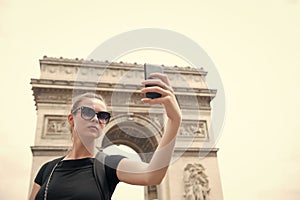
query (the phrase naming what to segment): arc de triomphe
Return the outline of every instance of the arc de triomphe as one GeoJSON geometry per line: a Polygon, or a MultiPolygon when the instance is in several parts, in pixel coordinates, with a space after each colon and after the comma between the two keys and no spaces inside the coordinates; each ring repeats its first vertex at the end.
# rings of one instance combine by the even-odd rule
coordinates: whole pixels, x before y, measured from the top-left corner
{"type": "MultiPolygon", "coordinates": [[[[130,147],[138,153],[143,161],[149,161],[163,133],[164,117],[163,109],[158,106],[150,107],[139,100],[144,96],[137,91],[143,87],[140,83],[144,78],[143,65],[119,62],[114,63],[77,59],[55,58],[45,56],[40,61],[40,79],[31,79],[32,89],[37,112],[37,121],[34,146],[31,147],[33,158],[31,177],[31,184],[41,165],[51,159],[65,154],[71,145],[70,132],[66,116],[70,113],[71,99],[75,91],[81,93],[85,91],[101,93],[112,112],[112,119],[104,131],[106,136],[101,142],[102,148],[115,144],[122,144],[130,147]]],[[[217,91],[212,89],[208,89],[205,83],[206,70],[189,67],[164,67],[164,72],[168,74],[183,114],[183,121],[178,135],[172,163],[163,182],[157,186],[145,187],[145,200],[155,199],[166,200],[223,200],[220,176],[217,161],[217,148],[212,148],[216,138],[208,131],[211,123],[211,102],[216,95],[217,91]]]]}

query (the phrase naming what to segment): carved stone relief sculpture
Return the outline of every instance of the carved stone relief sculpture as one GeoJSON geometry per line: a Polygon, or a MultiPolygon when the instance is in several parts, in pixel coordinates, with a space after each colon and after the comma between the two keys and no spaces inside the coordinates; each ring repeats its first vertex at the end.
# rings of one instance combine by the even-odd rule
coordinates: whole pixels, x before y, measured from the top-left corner
{"type": "Polygon", "coordinates": [[[185,168],[184,169],[184,200],[210,200],[209,195],[210,191],[209,184],[208,176],[204,173],[205,169],[202,164],[198,163],[193,163],[195,164],[187,164],[185,168]]]}
{"type": "Polygon", "coordinates": [[[206,121],[198,121],[200,122],[195,121],[191,121],[187,122],[183,121],[182,124],[181,128],[180,126],[180,131],[179,135],[182,136],[194,137],[201,138],[207,138],[208,134],[207,133],[207,126],[206,121]]]}
{"type": "Polygon", "coordinates": [[[45,122],[44,137],[59,138],[64,138],[70,135],[70,128],[65,116],[47,115],[45,117],[45,122]]]}

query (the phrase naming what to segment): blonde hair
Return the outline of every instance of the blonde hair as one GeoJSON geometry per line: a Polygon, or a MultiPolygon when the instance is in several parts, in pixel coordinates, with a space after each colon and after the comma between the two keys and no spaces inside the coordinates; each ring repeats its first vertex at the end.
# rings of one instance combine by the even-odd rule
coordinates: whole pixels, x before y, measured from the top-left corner
{"type": "Polygon", "coordinates": [[[104,98],[99,94],[94,93],[90,92],[86,92],[86,93],[81,94],[74,97],[73,96],[72,102],[71,113],[77,108],[80,102],[86,98],[94,99],[98,99],[100,100],[106,105],[104,98]]]}

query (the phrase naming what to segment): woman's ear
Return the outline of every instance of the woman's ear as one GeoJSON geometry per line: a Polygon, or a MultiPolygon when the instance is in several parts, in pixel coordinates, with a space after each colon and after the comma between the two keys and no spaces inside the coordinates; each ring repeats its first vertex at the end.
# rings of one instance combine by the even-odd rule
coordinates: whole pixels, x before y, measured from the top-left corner
{"type": "Polygon", "coordinates": [[[68,117],[68,121],[71,127],[74,127],[74,119],[72,114],[69,114],[68,117]]]}

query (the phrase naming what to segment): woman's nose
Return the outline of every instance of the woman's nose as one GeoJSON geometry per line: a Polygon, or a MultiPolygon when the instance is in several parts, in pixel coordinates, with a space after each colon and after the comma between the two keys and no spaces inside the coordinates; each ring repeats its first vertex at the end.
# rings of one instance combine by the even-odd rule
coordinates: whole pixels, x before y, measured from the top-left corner
{"type": "Polygon", "coordinates": [[[99,123],[99,121],[97,115],[95,114],[93,118],[90,120],[97,123],[99,123]]]}

